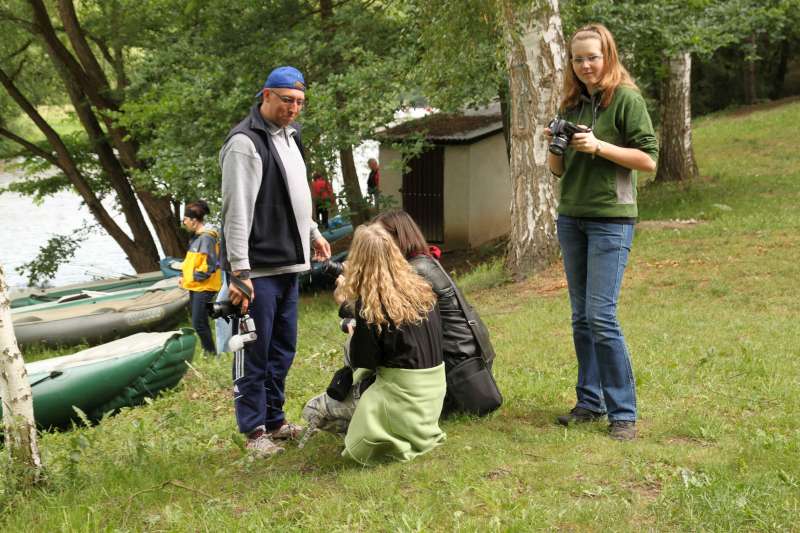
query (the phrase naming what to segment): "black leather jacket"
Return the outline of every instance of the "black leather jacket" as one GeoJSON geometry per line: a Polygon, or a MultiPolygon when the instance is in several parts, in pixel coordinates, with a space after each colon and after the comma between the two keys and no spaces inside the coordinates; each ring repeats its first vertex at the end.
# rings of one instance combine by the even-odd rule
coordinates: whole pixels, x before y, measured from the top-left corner
{"type": "Polygon", "coordinates": [[[410,263],[418,274],[430,283],[438,298],[438,304],[441,317],[444,359],[447,369],[451,368],[461,360],[470,357],[479,355],[480,352],[472,331],[457,299],[453,285],[436,263],[435,259],[426,255],[420,255],[410,259],[410,263]]]}

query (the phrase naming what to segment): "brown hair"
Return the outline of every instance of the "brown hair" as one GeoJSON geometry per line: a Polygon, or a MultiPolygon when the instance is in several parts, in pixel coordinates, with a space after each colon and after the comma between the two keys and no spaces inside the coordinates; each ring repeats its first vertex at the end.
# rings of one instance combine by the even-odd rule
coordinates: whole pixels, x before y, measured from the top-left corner
{"type": "Polygon", "coordinates": [[[425,239],[420,229],[411,216],[405,211],[401,209],[391,209],[376,215],[371,222],[380,224],[393,238],[405,258],[409,258],[420,255],[429,255],[429,250],[425,239]]]}
{"type": "Polygon", "coordinates": [[[355,232],[342,275],[337,282],[337,287],[334,293],[336,301],[354,312],[357,301],[361,304],[360,315],[368,324],[375,325],[380,332],[382,326],[391,323],[398,327],[404,324],[417,323],[423,320],[436,303],[436,297],[428,283],[416,273],[403,256],[389,233],[380,224],[366,224],[358,227],[355,232]]]}
{"type": "Polygon", "coordinates": [[[184,212],[184,216],[190,218],[195,219],[201,222],[204,220],[204,216],[210,213],[209,207],[206,201],[202,200],[197,200],[186,205],[184,212]]]}
{"type": "Polygon", "coordinates": [[[624,66],[620,63],[616,44],[612,34],[603,24],[593,23],[579,28],[572,36],[567,47],[567,68],[565,69],[564,92],[560,107],[562,112],[578,105],[584,84],[579,80],[572,65],[572,43],[577,40],[596,39],[600,40],[604,66],[603,71],[597,86],[602,92],[601,107],[606,108],[610,103],[618,86],[625,86],[638,90],[637,86],[624,66]]]}

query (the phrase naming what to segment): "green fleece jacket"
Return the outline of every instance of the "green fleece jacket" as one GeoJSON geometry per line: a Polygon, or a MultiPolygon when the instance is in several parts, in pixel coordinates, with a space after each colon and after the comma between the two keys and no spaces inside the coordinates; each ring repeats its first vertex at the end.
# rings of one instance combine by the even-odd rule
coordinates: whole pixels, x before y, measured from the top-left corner
{"type": "MultiPolygon", "coordinates": [[[[593,158],[592,154],[580,152],[568,148],[564,155],[564,173],[560,181],[560,203],[558,209],[559,214],[575,217],[625,217],[634,218],[638,216],[636,183],[637,172],[618,165],[598,155],[593,158]]],[[[595,94],[591,100],[583,101],[577,106],[563,113],[562,117],[577,125],[592,126],[595,138],[618,146],[640,149],[657,162],[658,144],[644,100],[637,90],[626,87],[617,87],[609,107],[599,108],[600,93],[595,94]]]]}
{"type": "MultiPolygon", "coordinates": [[[[447,436],[438,425],[446,390],[444,363],[433,368],[413,369],[378,367],[376,381],[361,395],[349,425],[345,439],[345,449],[341,454],[365,466],[371,466],[391,460],[407,461],[427,452],[444,442],[447,436]]],[[[354,375],[354,383],[364,376],[364,369],[359,369],[354,375]]]]}

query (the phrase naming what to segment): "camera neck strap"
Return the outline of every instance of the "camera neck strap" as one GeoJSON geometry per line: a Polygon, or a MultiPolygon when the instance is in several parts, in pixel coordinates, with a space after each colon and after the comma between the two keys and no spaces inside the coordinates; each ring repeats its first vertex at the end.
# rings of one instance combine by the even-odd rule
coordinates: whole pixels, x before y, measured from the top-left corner
{"type": "Polygon", "coordinates": [[[252,292],[250,288],[241,280],[235,276],[231,275],[230,278],[231,282],[243,293],[248,300],[252,300],[252,292]]]}
{"type": "Polygon", "coordinates": [[[438,261],[434,259],[434,263],[448,280],[458,301],[462,312],[467,322],[480,349],[482,359],[487,364],[494,359],[494,350],[487,336],[488,332],[481,329],[478,321],[480,320],[474,308],[468,303],[463,295],[448,273],[444,269],[438,261]]]}

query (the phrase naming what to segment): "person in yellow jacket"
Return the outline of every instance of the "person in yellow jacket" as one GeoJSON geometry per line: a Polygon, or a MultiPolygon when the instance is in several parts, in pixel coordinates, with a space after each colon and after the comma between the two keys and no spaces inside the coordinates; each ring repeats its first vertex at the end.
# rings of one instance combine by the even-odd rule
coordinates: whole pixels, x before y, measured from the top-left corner
{"type": "Polygon", "coordinates": [[[182,224],[195,235],[189,246],[189,249],[182,265],[182,276],[179,281],[179,285],[190,292],[190,304],[193,327],[199,336],[204,352],[208,355],[216,355],[216,348],[211,334],[206,307],[207,303],[213,301],[221,286],[221,271],[219,267],[219,232],[211,226],[204,224],[204,218],[210,211],[207,203],[201,199],[186,205],[182,224]]]}

